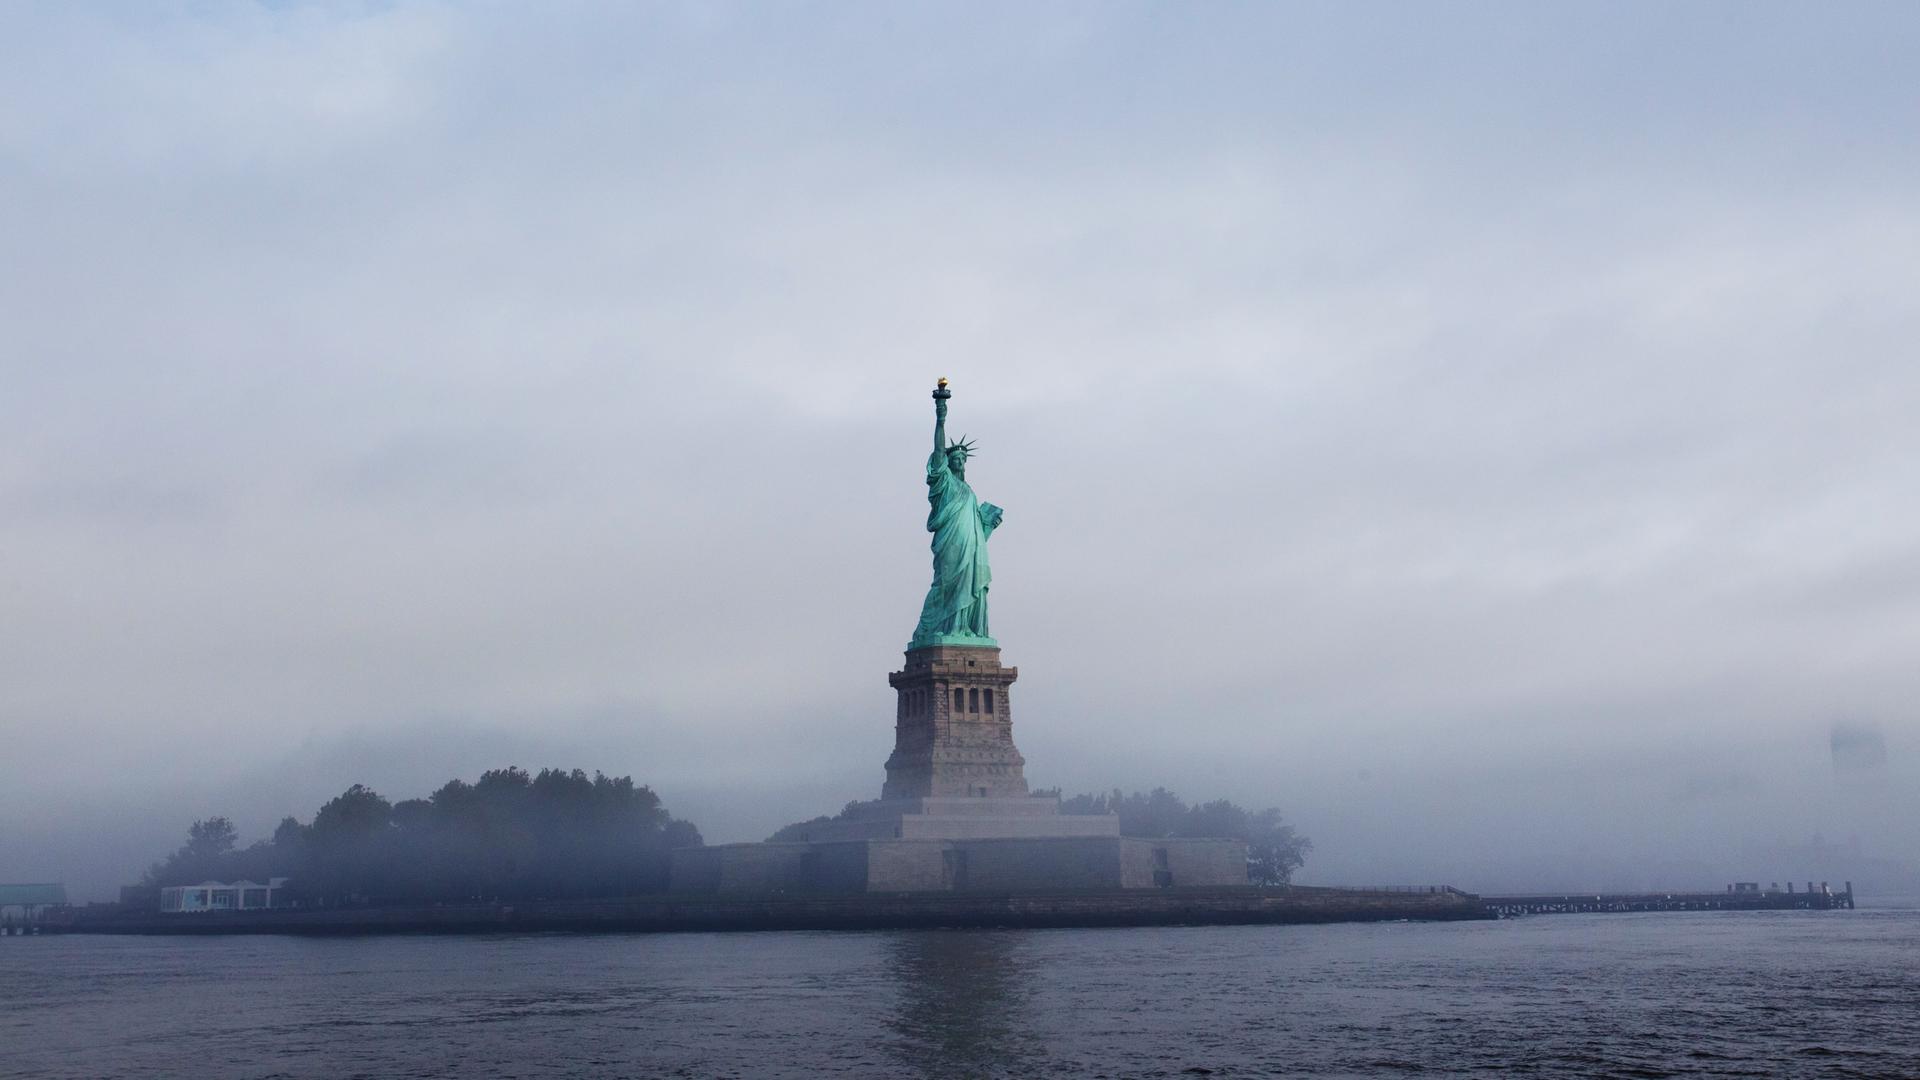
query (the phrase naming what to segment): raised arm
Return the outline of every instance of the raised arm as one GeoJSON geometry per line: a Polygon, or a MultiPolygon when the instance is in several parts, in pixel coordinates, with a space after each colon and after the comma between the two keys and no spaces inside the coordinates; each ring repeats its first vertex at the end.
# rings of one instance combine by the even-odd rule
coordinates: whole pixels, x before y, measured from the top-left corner
{"type": "Polygon", "coordinates": [[[933,438],[933,453],[937,456],[944,455],[946,448],[946,439],[944,431],[944,424],[948,407],[947,401],[951,396],[951,391],[947,389],[947,380],[941,377],[933,394],[936,406],[936,422],[933,438]]]}

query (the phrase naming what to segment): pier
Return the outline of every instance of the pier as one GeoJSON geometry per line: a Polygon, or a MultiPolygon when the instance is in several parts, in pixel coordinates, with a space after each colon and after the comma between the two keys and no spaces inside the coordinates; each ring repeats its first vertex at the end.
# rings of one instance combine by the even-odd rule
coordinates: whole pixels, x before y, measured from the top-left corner
{"type": "Polygon", "coordinates": [[[36,883],[32,884],[0,884],[0,937],[38,933],[41,925],[50,913],[67,910],[69,900],[64,885],[59,883],[36,883]]]}
{"type": "Polygon", "coordinates": [[[1498,918],[1523,915],[1689,911],[1826,910],[1854,908],[1853,886],[1849,880],[1841,891],[1832,891],[1825,882],[1808,882],[1805,891],[1795,891],[1790,882],[1784,890],[1776,886],[1762,890],[1757,883],[1736,883],[1721,892],[1693,893],[1678,892],[1643,894],[1586,894],[1483,896],[1481,900],[1498,918]]]}

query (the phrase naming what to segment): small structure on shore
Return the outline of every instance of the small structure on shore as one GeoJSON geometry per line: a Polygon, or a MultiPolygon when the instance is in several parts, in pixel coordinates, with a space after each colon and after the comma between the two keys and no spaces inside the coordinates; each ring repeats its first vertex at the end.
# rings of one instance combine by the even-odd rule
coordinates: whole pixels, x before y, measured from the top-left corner
{"type": "Polygon", "coordinates": [[[269,910],[285,906],[284,902],[286,877],[272,877],[265,883],[243,880],[227,883],[208,881],[188,886],[168,886],[160,889],[160,910],[164,913],[190,913],[218,911],[269,910]]]}
{"type": "Polygon", "coordinates": [[[36,925],[49,908],[63,908],[70,903],[63,883],[34,883],[30,884],[0,884],[0,934],[23,933],[36,925]]]}

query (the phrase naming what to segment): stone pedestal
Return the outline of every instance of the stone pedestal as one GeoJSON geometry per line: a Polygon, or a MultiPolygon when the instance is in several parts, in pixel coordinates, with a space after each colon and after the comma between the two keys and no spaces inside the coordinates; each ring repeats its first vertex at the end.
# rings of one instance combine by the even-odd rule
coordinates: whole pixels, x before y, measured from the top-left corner
{"type": "Polygon", "coordinates": [[[1019,672],[1000,664],[997,646],[941,644],[908,650],[904,668],[888,677],[897,694],[895,742],[881,799],[853,805],[834,819],[801,827],[788,841],[677,849],[672,854],[671,887],[675,892],[716,894],[1000,892],[1246,885],[1246,843],[1231,839],[1123,839],[1117,815],[1063,815],[1057,796],[1031,796],[1011,733],[1010,687],[1019,672]]]}
{"type": "Polygon", "coordinates": [[[908,650],[904,668],[888,676],[897,693],[896,745],[887,763],[883,800],[967,798],[1025,798],[1029,789],[1023,773],[1024,760],[1012,742],[1009,688],[1018,676],[1017,668],[1001,666],[998,647],[938,645],[908,650]]]}

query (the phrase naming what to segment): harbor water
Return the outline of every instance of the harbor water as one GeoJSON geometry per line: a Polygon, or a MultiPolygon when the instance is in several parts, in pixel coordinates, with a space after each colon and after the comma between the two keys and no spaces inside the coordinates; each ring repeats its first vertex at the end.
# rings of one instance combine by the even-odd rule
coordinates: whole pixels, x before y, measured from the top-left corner
{"type": "Polygon", "coordinates": [[[37,936],[0,941],[0,1076],[59,1078],[153,1077],[1068,1076],[1121,1077],[1410,1075],[1920,1077],[1920,909],[1862,905],[1861,910],[1536,916],[1495,922],[1101,930],[355,937],[350,938],[37,936]]]}

